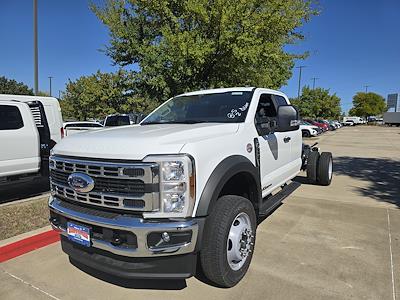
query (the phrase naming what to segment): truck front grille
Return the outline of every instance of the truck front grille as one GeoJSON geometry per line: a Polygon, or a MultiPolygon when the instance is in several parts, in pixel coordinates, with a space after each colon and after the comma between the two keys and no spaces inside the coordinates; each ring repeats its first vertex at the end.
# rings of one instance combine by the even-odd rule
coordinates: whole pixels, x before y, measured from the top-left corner
{"type": "Polygon", "coordinates": [[[52,190],[54,195],[64,199],[94,205],[127,210],[140,211],[157,211],[159,207],[158,165],[154,163],[140,163],[104,161],[87,160],[63,157],[53,156],[50,159],[50,178],[52,190]],[[74,173],[83,173],[90,176],[94,181],[94,188],[89,192],[85,193],[74,190],[68,183],[68,177],[74,173]]]}

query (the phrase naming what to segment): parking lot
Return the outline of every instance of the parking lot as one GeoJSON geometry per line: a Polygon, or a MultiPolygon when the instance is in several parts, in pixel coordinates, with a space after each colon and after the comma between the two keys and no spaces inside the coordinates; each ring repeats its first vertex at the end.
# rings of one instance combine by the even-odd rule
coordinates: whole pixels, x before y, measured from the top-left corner
{"type": "Polygon", "coordinates": [[[297,180],[304,183],[274,213],[263,221],[258,228],[255,254],[247,276],[234,288],[222,289],[209,285],[201,276],[183,281],[125,281],[109,278],[80,266],[73,266],[62,252],[59,242],[2,263],[0,267],[0,299],[212,299],[395,299],[400,296],[400,192],[400,128],[359,126],[345,128],[306,140],[308,144],[318,140],[322,151],[332,151],[335,160],[333,185],[327,187],[308,185],[300,175],[297,180]]]}

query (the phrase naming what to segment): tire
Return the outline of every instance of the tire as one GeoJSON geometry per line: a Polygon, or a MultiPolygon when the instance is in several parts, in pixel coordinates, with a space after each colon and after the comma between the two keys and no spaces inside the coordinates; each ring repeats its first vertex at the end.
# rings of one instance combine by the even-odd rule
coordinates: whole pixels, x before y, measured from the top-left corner
{"type": "Polygon", "coordinates": [[[237,284],[245,275],[249,267],[252,258],[254,247],[256,232],[256,216],[253,206],[249,200],[240,196],[229,195],[220,197],[206,221],[203,236],[204,236],[202,248],[200,252],[200,258],[201,266],[205,276],[215,284],[221,287],[231,287],[237,284]],[[242,252],[233,250],[239,248],[245,253],[246,257],[237,263],[229,258],[236,258],[235,254],[242,254],[242,252]],[[244,234],[242,233],[245,228],[250,230],[244,234]],[[234,239],[235,235],[241,239],[234,239]],[[241,249],[241,244],[246,247],[241,249]]]}
{"type": "Polygon", "coordinates": [[[302,133],[303,137],[310,137],[311,135],[309,131],[307,130],[303,130],[302,133]]]}
{"type": "Polygon", "coordinates": [[[326,186],[330,185],[332,179],[333,173],[333,163],[332,154],[329,152],[322,152],[319,159],[318,166],[318,183],[321,185],[326,186]]]}
{"type": "Polygon", "coordinates": [[[317,151],[311,151],[307,159],[307,164],[306,171],[309,182],[314,184],[317,183],[318,173],[317,175],[318,167],[318,163],[320,156],[319,152],[317,151]]]}

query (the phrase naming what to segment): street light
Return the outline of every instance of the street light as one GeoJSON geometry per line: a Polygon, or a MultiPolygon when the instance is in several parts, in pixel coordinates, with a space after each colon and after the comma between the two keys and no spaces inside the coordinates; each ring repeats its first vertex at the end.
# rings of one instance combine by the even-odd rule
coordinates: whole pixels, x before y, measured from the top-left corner
{"type": "Polygon", "coordinates": [[[368,88],[372,86],[370,85],[364,85],[365,89],[365,93],[369,92],[368,91],[368,88]]]}
{"type": "Polygon", "coordinates": [[[306,67],[307,66],[302,65],[302,66],[295,67],[299,69],[299,75],[298,90],[298,99],[300,99],[300,95],[301,81],[302,69],[306,67]]]}
{"type": "Polygon", "coordinates": [[[33,15],[34,22],[33,26],[34,34],[34,80],[34,87],[35,95],[38,95],[39,90],[38,87],[38,32],[37,23],[38,25],[37,18],[37,0],[33,0],[33,11],[34,17],[33,15]]]}

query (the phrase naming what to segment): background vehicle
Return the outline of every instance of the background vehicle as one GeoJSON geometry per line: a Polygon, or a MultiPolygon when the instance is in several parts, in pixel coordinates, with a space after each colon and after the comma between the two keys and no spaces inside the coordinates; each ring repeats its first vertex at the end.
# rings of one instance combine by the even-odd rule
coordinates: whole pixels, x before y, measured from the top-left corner
{"type": "Polygon", "coordinates": [[[365,122],[363,118],[359,117],[354,117],[351,116],[347,117],[343,117],[343,121],[342,123],[346,122],[347,121],[353,121],[353,124],[356,125],[364,124],[365,122]]]}
{"type": "Polygon", "coordinates": [[[96,122],[82,121],[76,121],[72,122],[66,122],[63,124],[64,132],[65,136],[69,136],[73,134],[85,131],[88,131],[102,129],[104,126],[100,123],[96,122]]]}
{"type": "Polygon", "coordinates": [[[388,125],[391,126],[400,126],[400,112],[385,112],[383,116],[383,122],[388,125]]]}
{"type": "Polygon", "coordinates": [[[317,148],[303,145],[298,113],[283,93],[267,89],[239,88],[204,90],[185,94],[172,98],[154,111],[137,126],[126,126],[73,135],[56,146],[50,160],[50,173],[52,193],[49,203],[52,226],[61,233],[61,248],[75,261],[114,276],[129,278],[186,278],[195,274],[198,261],[208,279],[220,286],[229,287],[238,283],[247,272],[253,254],[258,218],[270,214],[299,184],[291,180],[302,170],[306,170],[310,182],[328,186],[332,178],[332,155],[327,152],[320,154],[317,148]]]}
{"type": "Polygon", "coordinates": [[[142,120],[144,119],[145,115],[140,113],[131,113],[129,114],[117,114],[109,115],[105,118],[104,123],[104,127],[124,126],[127,125],[137,124],[142,120]]]}
{"type": "Polygon", "coordinates": [[[300,128],[302,132],[302,136],[304,137],[317,136],[321,131],[318,126],[311,125],[308,123],[303,121],[303,122],[300,123],[300,128]]]}
{"type": "Polygon", "coordinates": [[[347,121],[342,122],[343,126],[354,126],[354,124],[355,126],[354,121],[350,120],[345,120],[347,121]]]}
{"type": "Polygon", "coordinates": [[[0,95],[0,139],[1,143],[0,152],[0,184],[6,184],[35,179],[37,177],[44,176],[48,176],[48,159],[50,151],[61,138],[63,130],[59,127],[62,122],[59,105],[57,99],[48,97],[19,96],[9,95],[0,95]]]}
{"type": "Polygon", "coordinates": [[[304,119],[304,121],[305,121],[315,126],[316,126],[320,127],[323,131],[324,132],[329,130],[329,128],[327,124],[318,122],[310,119],[304,119]]]}

